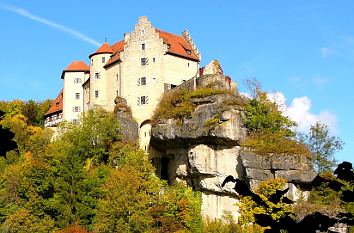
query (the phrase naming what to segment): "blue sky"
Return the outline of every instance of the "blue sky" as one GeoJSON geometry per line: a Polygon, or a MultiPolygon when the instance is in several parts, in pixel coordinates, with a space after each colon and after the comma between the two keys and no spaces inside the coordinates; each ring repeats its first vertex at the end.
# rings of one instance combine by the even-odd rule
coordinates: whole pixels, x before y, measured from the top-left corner
{"type": "Polygon", "coordinates": [[[219,59],[225,73],[231,76],[238,83],[240,91],[245,91],[243,85],[244,79],[255,78],[260,81],[266,91],[277,93],[278,99],[285,104],[286,112],[299,123],[300,130],[306,130],[311,123],[319,120],[329,125],[333,133],[341,138],[345,143],[344,149],[335,155],[338,160],[348,160],[354,163],[354,90],[354,2],[349,0],[337,1],[308,1],[304,0],[288,1],[181,1],[65,1],[0,1],[0,26],[1,30],[0,43],[1,52],[0,59],[0,100],[29,99],[42,100],[55,97],[62,87],[61,72],[72,60],[81,60],[88,61],[88,55],[96,50],[98,45],[107,39],[110,44],[123,38],[123,33],[132,31],[139,16],[146,15],[156,28],[178,34],[187,28],[202,54],[202,66],[214,59],[219,59]]]}

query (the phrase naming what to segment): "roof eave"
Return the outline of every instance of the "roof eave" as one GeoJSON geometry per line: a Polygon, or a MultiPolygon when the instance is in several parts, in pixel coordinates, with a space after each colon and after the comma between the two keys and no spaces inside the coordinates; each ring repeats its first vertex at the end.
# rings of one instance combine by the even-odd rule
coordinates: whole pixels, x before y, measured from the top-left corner
{"type": "Polygon", "coordinates": [[[64,79],[64,73],[69,72],[79,72],[90,73],[90,70],[65,70],[62,72],[61,79],[64,79]]]}
{"type": "Polygon", "coordinates": [[[111,66],[112,66],[117,63],[122,61],[119,59],[103,66],[105,69],[110,67],[111,66]]]}
{"type": "Polygon", "coordinates": [[[183,58],[194,61],[199,62],[201,61],[197,58],[191,58],[193,57],[186,56],[176,53],[168,51],[165,53],[167,54],[183,58]]]}
{"type": "Polygon", "coordinates": [[[113,54],[113,52],[97,52],[90,54],[89,57],[90,58],[95,55],[102,54],[113,54]]]}

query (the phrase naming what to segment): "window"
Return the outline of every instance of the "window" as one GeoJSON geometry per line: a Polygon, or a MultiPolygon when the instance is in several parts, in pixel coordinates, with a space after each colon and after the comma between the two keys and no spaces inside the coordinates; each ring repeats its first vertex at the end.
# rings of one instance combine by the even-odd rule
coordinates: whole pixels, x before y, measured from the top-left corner
{"type": "Polygon", "coordinates": [[[157,79],[156,77],[153,77],[152,80],[153,83],[156,83],[157,79]]]}
{"type": "Polygon", "coordinates": [[[143,66],[147,65],[147,58],[141,58],[141,66],[143,66]]]}
{"type": "Polygon", "coordinates": [[[146,84],[146,77],[142,77],[138,79],[138,86],[142,85],[143,86],[147,85],[146,84]]]}
{"type": "Polygon", "coordinates": [[[188,68],[190,64],[188,62],[187,64],[188,68]]]}
{"type": "Polygon", "coordinates": [[[100,73],[96,72],[98,73],[95,73],[95,77],[96,81],[98,79],[100,79],[100,73]]]}
{"type": "Polygon", "coordinates": [[[142,36],[145,35],[145,30],[143,29],[142,28],[141,33],[142,36]]]}
{"type": "Polygon", "coordinates": [[[141,96],[137,98],[137,105],[144,105],[148,104],[148,100],[149,100],[148,96],[141,96]]]}
{"type": "Polygon", "coordinates": [[[91,59],[91,65],[93,65],[93,59],[91,59]]]}
{"type": "Polygon", "coordinates": [[[156,60],[155,57],[153,57],[153,61],[155,64],[156,60]]]}
{"type": "Polygon", "coordinates": [[[56,105],[57,108],[59,106],[59,102],[57,102],[56,105]]]}
{"type": "Polygon", "coordinates": [[[143,50],[145,50],[145,43],[141,44],[142,51],[143,50]]]}
{"type": "Polygon", "coordinates": [[[74,125],[77,125],[78,124],[78,120],[77,119],[73,119],[72,121],[74,125]]]}
{"type": "Polygon", "coordinates": [[[95,98],[98,98],[99,96],[99,91],[97,90],[95,90],[95,98]]]}
{"type": "Polygon", "coordinates": [[[81,78],[74,78],[74,83],[81,83],[81,78]]]}
{"type": "Polygon", "coordinates": [[[146,96],[141,96],[141,105],[142,105],[146,104],[146,96]]]}
{"type": "Polygon", "coordinates": [[[75,93],[75,99],[80,99],[80,93],[75,93]]]}
{"type": "Polygon", "coordinates": [[[80,112],[81,110],[82,109],[78,106],[74,106],[73,108],[73,112],[80,112]]]}
{"type": "Polygon", "coordinates": [[[102,63],[105,63],[105,57],[102,57],[102,63]]]}
{"type": "Polygon", "coordinates": [[[171,44],[167,44],[167,48],[170,49],[171,48],[171,44]]]}
{"type": "Polygon", "coordinates": [[[191,55],[191,50],[186,50],[186,53],[189,55],[191,55]]]}

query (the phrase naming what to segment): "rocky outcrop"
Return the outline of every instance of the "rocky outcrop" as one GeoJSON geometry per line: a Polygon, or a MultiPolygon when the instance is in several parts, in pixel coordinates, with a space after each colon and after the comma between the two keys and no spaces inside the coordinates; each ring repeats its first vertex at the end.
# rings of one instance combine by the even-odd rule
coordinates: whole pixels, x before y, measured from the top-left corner
{"type": "Polygon", "coordinates": [[[263,156],[252,153],[239,146],[245,138],[247,130],[242,126],[241,118],[243,113],[238,106],[232,106],[224,107],[230,95],[222,94],[192,100],[197,106],[191,118],[186,118],[182,121],[174,119],[164,119],[152,126],[151,137],[151,144],[152,149],[150,155],[159,176],[170,183],[183,182],[197,190],[202,192],[202,209],[204,214],[212,218],[220,218],[225,210],[231,211],[234,216],[238,217],[238,210],[234,204],[238,202],[237,196],[233,188],[233,184],[229,183],[222,189],[221,184],[227,175],[232,175],[246,181],[252,189],[262,180],[278,177],[287,178],[289,187],[292,192],[291,197],[296,198],[299,194],[299,185],[311,181],[314,175],[310,159],[289,155],[281,155],[263,156]]]}
{"type": "Polygon", "coordinates": [[[220,95],[210,96],[203,98],[196,98],[192,100],[197,106],[192,117],[183,119],[183,123],[175,119],[168,119],[160,120],[153,128],[152,132],[151,145],[156,148],[160,149],[175,148],[181,147],[181,145],[197,144],[220,145],[234,146],[238,145],[241,139],[245,137],[247,131],[241,125],[239,110],[235,109],[226,110],[220,113],[220,110],[224,102],[229,98],[226,94],[220,95]],[[207,124],[208,120],[215,118],[213,117],[218,117],[215,127],[209,127],[207,124]]]}
{"type": "Polygon", "coordinates": [[[137,122],[133,119],[131,110],[127,103],[125,99],[121,97],[116,97],[114,101],[116,105],[115,106],[114,111],[118,118],[121,125],[122,132],[122,136],[123,140],[134,143],[136,143],[138,140],[139,135],[138,134],[139,127],[137,122]]]}

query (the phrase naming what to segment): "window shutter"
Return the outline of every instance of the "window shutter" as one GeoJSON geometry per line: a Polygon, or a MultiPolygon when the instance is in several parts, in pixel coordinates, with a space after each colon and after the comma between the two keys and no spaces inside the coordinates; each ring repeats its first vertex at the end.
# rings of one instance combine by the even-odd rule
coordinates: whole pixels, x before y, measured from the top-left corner
{"type": "Polygon", "coordinates": [[[139,107],[140,103],[140,97],[137,97],[137,104],[139,107]]]}
{"type": "Polygon", "coordinates": [[[147,96],[145,96],[145,102],[147,105],[149,101],[149,97],[147,96]]]}
{"type": "Polygon", "coordinates": [[[141,84],[140,79],[141,78],[138,78],[137,81],[137,85],[140,86],[140,82],[141,84]]]}

